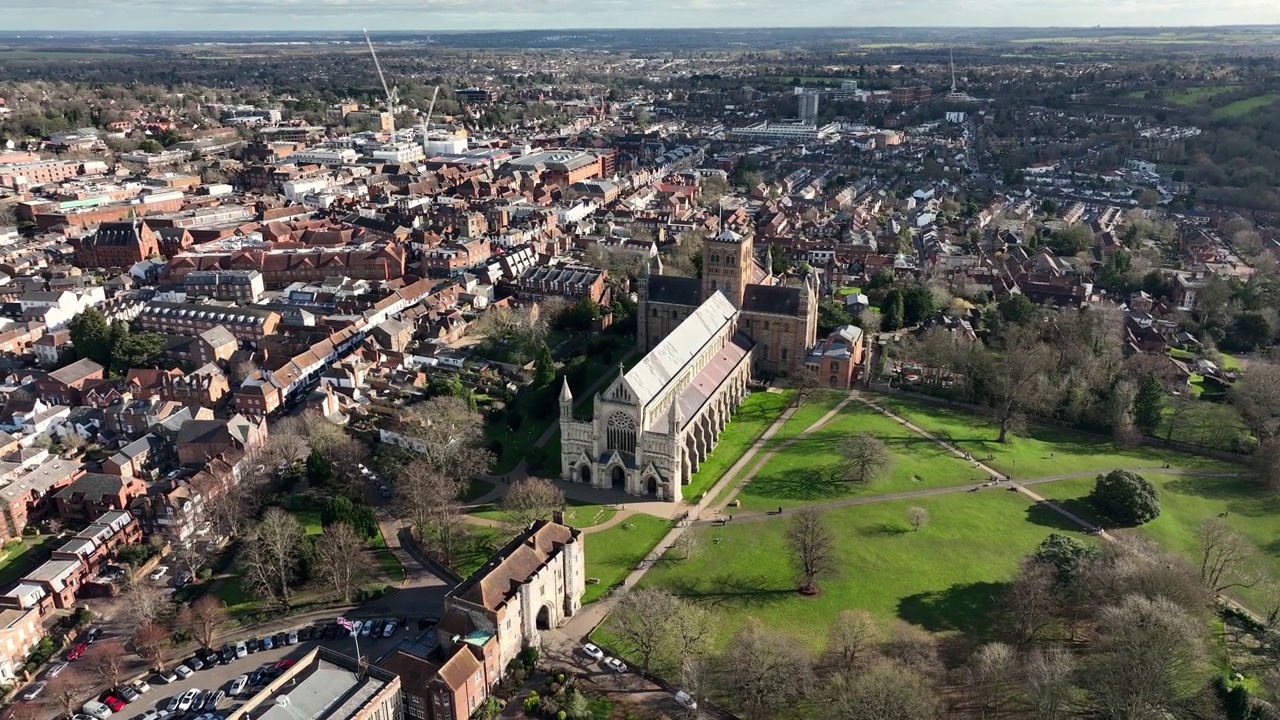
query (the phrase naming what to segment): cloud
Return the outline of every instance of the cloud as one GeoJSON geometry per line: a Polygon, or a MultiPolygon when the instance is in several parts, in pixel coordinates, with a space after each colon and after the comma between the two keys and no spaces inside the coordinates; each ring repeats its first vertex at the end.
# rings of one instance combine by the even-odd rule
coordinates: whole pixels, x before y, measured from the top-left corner
{"type": "Polygon", "coordinates": [[[533,29],[633,27],[812,27],[1035,26],[1145,25],[1156,19],[1164,26],[1190,25],[1280,23],[1280,2],[1268,0],[1076,0],[1068,4],[1055,0],[722,0],[544,0],[540,3],[518,0],[46,0],[36,3],[23,0],[21,8],[5,10],[7,29],[80,30],[353,30],[363,27],[388,30],[533,29]]]}

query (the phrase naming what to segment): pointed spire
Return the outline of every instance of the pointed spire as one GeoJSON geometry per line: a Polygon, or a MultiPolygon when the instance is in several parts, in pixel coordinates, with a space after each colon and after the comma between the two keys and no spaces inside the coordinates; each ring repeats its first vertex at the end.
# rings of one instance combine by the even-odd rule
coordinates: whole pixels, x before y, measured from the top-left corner
{"type": "Polygon", "coordinates": [[[683,417],[679,407],[679,401],[677,397],[672,403],[669,410],[669,432],[674,435],[677,434],[683,423],[683,417]]]}
{"type": "Polygon", "coordinates": [[[567,376],[563,377],[562,388],[559,397],[561,403],[571,403],[573,399],[573,396],[567,381],[567,376]]]}
{"type": "Polygon", "coordinates": [[[650,274],[655,275],[663,275],[663,266],[660,254],[654,256],[650,264],[650,274]]]}
{"type": "Polygon", "coordinates": [[[766,257],[764,270],[765,270],[767,278],[772,278],[773,257],[772,254],[772,245],[769,243],[766,247],[766,257]]]}

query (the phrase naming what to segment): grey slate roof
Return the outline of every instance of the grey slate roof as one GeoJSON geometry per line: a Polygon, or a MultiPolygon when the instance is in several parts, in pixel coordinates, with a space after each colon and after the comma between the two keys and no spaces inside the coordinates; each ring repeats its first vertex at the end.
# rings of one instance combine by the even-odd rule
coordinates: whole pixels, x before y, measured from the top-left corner
{"type": "Polygon", "coordinates": [[[674,276],[654,275],[648,279],[648,286],[647,301],[652,302],[692,306],[698,306],[701,302],[701,281],[696,278],[691,278],[674,276]]]}
{"type": "Polygon", "coordinates": [[[747,285],[744,291],[743,312],[758,312],[794,316],[798,315],[802,289],[798,288],[760,285],[747,285]]]}
{"type": "Polygon", "coordinates": [[[735,319],[738,311],[721,292],[716,292],[654,348],[639,364],[624,376],[623,380],[640,405],[645,406],[679,375],[705,345],[727,324],[735,319]]]}

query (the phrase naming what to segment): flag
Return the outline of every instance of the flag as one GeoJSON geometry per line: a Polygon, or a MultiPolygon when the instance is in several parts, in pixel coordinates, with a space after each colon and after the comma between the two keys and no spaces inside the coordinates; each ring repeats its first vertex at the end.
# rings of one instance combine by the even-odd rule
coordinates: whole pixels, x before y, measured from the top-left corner
{"type": "Polygon", "coordinates": [[[343,617],[339,617],[336,621],[338,625],[345,629],[349,631],[354,629],[355,626],[353,622],[343,617]]]}

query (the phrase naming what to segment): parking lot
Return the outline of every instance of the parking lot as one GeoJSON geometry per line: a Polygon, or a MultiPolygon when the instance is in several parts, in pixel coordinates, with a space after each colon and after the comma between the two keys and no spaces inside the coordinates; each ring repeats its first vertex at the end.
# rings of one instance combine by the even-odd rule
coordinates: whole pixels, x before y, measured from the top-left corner
{"type": "MultiPolygon", "coordinates": [[[[151,689],[112,718],[141,718],[149,712],[167,710],[171,699],[190,690],[228,691],[232,682],[240,675],[247,675],[260,668],[271,668],[282,660],[300,658],[312,649],[317,643],[341,653],[355,656],[357,642],[345,631],[335,633],[331,639],[312,640],[256,652],[224,664],[220,663],[197,671],[189,678],[166,683],[153,674],[146,676],[151,689]]],[[[406,637],[419,632],[417,624],[413,622],[407,631],[397,618],[397,627],[392,637],[362,637],[358,639],[359,653],[374,663],[406,637]]],[[[165,716],[165,720],[180,717],[194,718],[209,712],[225,717],[244,700],[252,696],[254,690],[247,689],[239,698],[226,697],[216,709],[210,708],[165,716]]],[[[234,646],[235,641],[256,637],[250,632],[242,637],[232,637],[229,642],[234,646]]],[[[311,627],[332,625],[331,621],[311,627]]]]}

